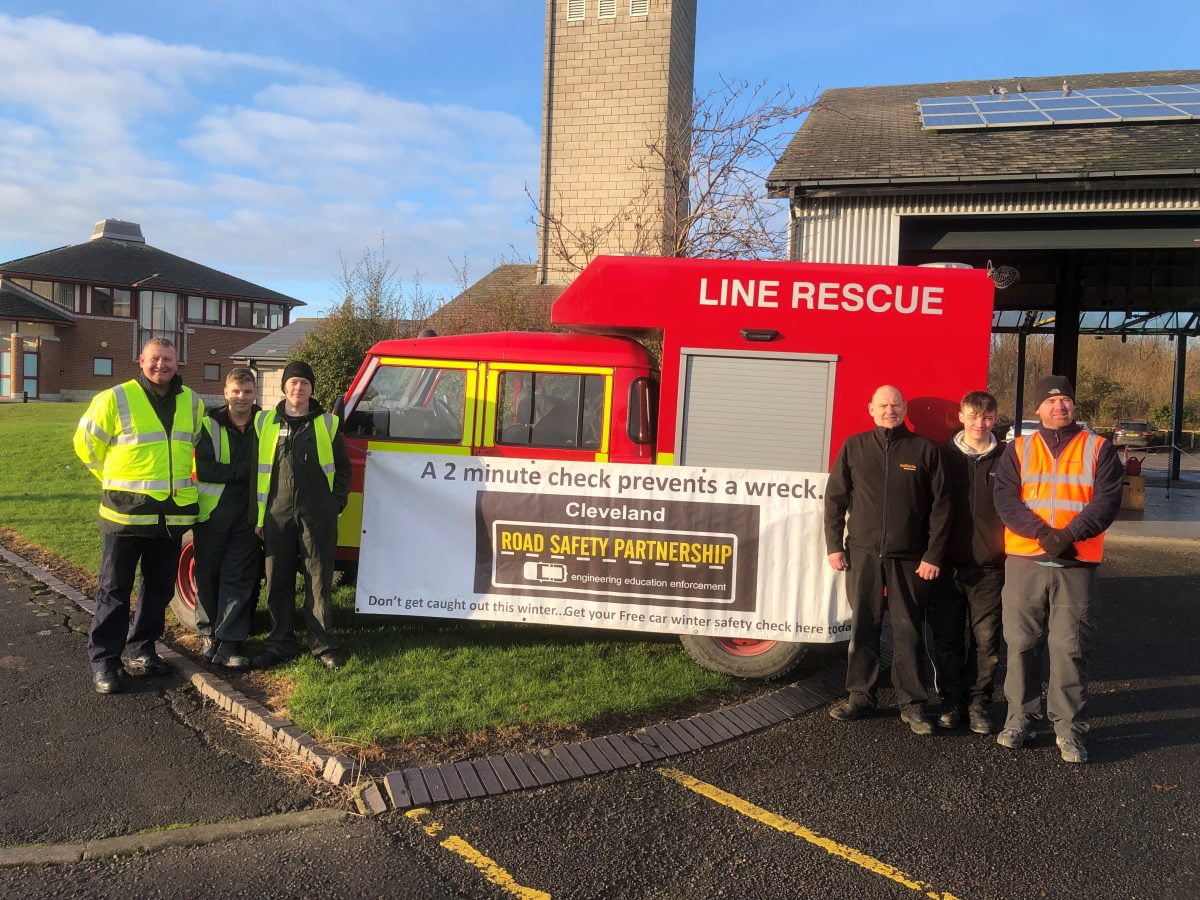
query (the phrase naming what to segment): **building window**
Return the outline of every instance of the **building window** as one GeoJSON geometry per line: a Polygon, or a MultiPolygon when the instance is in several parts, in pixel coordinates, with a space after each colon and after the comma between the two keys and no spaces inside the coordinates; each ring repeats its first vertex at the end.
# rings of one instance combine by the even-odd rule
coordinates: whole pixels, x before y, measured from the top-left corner
{"type": "Polygon", "coordinates": [[[238,301],[235,310],[236,316],[235,323],[238,327],[266,329],[274,330],[281,326],[283,314],[282,307],[276,304],[257,302],[238,301]]]}
{"type": "Polygon", "coordinates": [[[585,0],[568,0],[567,7],[567,21],[580,21],[584,19],[586,14],[586,5],[585,0]]]}
{"type": "Polygon", "coordinates": [[[171,340],[176,347],[179,360],[183,362],[186,355],[181,339],[179,328],[179,295],[172,292],[140,291],[139,296],[139,350],[151,337],[162,337],[171,340]]]}
{"type": "Polygon", "coordinates": [[[12,279],[12,282],[61,307],[75,312],[79,311],[76,293],[76,288],[75,284],[25,279],[12,279]]]}
{"type": "Polygon", "coordinates": [[[216,381],[220,380],[220,366],[217,364],[206,363],[203,367],[203,379],[207,381],[216,381]]]}
{"type": "Polygon", "coordinates": [[[111,376],[113,372],[113,362],[112,358],[102,358],[98,357],[93,359],[93,375],[98,376],[111,376]]]}
{"type": "Polygon", "coordinates": [[[91,291],[91,314],[101,316],[108,316],[128,318],[131,314],[131,292],[126,289],[111,288],[93,285],[91,291]]]}
{"type": "Polygon", "coordinates": [[[196,296],[189,296],[187,300],[187,321],[208,324],[220,324],[220,311],[221,303],[217,298],[196,296]]]}
{"type": "Polygon", "coordinates": [[[617,0],[598,0],[598,19],[611,19],[616,17],[617,0]]]}
{"type": "Polygon", "coordinates": [[[648,15],[649,11],[649,0],[630,0],[630,17],[643,17],[648,15]]]}

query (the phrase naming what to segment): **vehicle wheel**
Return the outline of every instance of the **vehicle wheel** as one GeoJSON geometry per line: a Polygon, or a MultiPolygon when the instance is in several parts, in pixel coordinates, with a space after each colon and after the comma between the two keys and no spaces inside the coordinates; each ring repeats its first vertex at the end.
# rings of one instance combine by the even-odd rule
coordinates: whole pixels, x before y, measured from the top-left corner
{"type": "Polygon", "coordinates": [[[804,659],[811,646],[803,643],[735,638],[724,638],[688,635],[681,635],[679,639],[688,655],[701,666],[709,670],[739,678],[769,680],[781,678],[797,667],[804,659]]]}
{"type": "Polygon", "coordinates": [[[184,535],[178,564],[175,591],[170,607],[175,617],[182,627],[194,633],[197,629],[195,616],[196,604],[196,585],[194,575],[194,553],[192,532],[189,531],[184,535]]]}

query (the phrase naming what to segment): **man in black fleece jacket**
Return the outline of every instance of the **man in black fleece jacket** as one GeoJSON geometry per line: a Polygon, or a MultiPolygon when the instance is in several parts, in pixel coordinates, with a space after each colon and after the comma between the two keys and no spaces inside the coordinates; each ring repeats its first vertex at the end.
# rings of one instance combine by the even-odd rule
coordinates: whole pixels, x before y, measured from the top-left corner
{"type": "Polygon", "coordinates": [[[1074,390],[1067,377],[1051,375],[1038,380],[1034,393],[1040,425],[1034,434],[1019,437],[1009,445],[996,470],[994,502],[1005,525],[1005,583],[1002,596],[1004,635],[1009,648],[1005,692],[1008,705],[1007,718],[996,743],[1010,749],[1019,749],[1028,738],[1031,721],[1041,715],[1041,658],[1044,645],[1049,650],[1050,670],[1046,706],[1064,762],[1086,763],[1084,736],[1089,728],[1083,717],[1087,697],[1088,661],[1095,637],[1089,608],[1094,601],[1105,533],[1119,513],[1125,471],[1111,442],[1083,430],[1075,421],[1074,390]]]}
{"type": "Polygon", "coordinates": [[[996,421],[997,400],[985,391],[971,391],[960,402],[959,419],[963,426],[943,448],[947,475],[953,499],[953,517],[945,565],[929,607],[928,618],[932,632],[935,685],[944,703],[936,725],[949,729],[957,728],[966,713],[972,732],[988,735],[993,729],[988,709],[992,699],[993,681],[998,664],[1001,629],[1001,592],[1004,581],[1003,525],[995,509],[993,497],[995,469],[1006,446],[991,433],[996,421]]]}
{"type": "Polygon", "coordinates": [[[933,733],[923,708],[927,695],[920,669],[923,623],[930,582],[938,577],[947,543],[951,513],[950,495],[938,444],[909,431],[903,422],[907,407],[899,389],[886,384],[875,391],[868,409],[876,428],[850,437],[840,450],[828,480],[825,497],[825,533],[829,565],[837,571],[845,571],[852,619],[846,681],[849,696],[830,708],[830,715],[841,722],[858,718],[876,707],[882,621],[885,605],[890,610],[894,645],[892,677],[903,721],[919,736],[933,733]]]}

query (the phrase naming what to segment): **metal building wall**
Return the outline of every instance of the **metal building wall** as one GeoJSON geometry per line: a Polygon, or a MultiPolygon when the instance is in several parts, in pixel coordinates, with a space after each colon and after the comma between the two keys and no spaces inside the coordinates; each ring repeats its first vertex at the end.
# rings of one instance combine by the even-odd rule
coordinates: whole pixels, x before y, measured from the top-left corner
{"type": "Polygon", "coordinates": [[[861,198],[802,198],[793,205],[789,236],[789,258],[794,261],[869,264],[894,264],[898,263],[900,222],[905,216],[983,215],[1122,212],[1134,213],[1200,210],[1200,190],[1192,189],[1165,190],[978,194],[974,195],[919,195],[861,198]]]}

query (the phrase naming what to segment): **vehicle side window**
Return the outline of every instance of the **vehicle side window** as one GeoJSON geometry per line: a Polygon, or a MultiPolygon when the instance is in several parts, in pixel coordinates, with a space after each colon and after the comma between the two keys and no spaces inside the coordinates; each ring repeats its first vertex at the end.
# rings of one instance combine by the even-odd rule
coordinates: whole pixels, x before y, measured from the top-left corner
{"type": "Polygon", "coordinates": [[[429,442],[458,442],[462,439],[466,383],[466,373],[463,369],[411,366],[380,366],[364,392],[361,401],[347,422],[347,433],[406,441],[429,442]]]}
{"type": "Polygon", "coordinates": [[[500,375],[499,403],[495,439],[497,444],[568,449],[596,450],[600,448],[603,429],[604,378],[600,375],[507,371],[500,375]]]}

